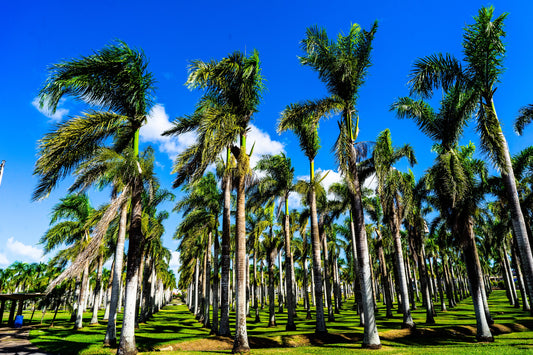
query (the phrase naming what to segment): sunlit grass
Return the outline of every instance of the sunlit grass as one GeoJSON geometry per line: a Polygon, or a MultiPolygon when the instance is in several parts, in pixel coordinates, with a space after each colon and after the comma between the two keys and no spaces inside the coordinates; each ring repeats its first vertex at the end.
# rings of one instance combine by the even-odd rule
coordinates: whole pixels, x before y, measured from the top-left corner
{"type": "MultiPolygon", "coordinates": [[[[489,299],[490,307],[495,323],[493,330],[495,342],[490,344],[476,343],[475,336],[475,320],[472,303],[467,299],[461,302],[457,307],[446,312],[440,312],[437,304],[436,325],[425,325],[425,310],[420,306],[412,312],[418,329],[414,332],[410,332],[400,329],[401,315],[394,311],[394,318],[386,320],[384,307],[378,303],[377,323],[383,347],[379,352],[390,354],[444,354],[457,353],[480,354],[492,353],[509,354],[533,352],[533,321],[527,312],[509,306],[504,291],[493,291],[489,299]]],[[[248,332],[252,353],[260,354],[285,353],[305,353],[336,354],[352,350],[361,351],[361,341],[363,334],[363,328],[359,326],[359,318],[353,308],[353,299],[344,303],[341,313],[335,315],[336,321],[327,323],[329,335],[322,338],[314,337],[314,320],[305,320],[305,311],[299,306],[296,320],[297,332],[285,332],[286,313],[276,315],[277,327],[266,327],[268,318],[267,307],[260,312],[261,323],[254,323],[253,317],[247,319],[248,332]]],[[[189,350],[212,350],[229,353],[231,348],[231,340],[209,335],[209,330],[203,328],[184,305],[172,305],[164,308],[149,321],[136,330],[136,339],[139,350],[147,352],[174,345],[174,349],[189,350]],[[218,348],[209,348],[215,344],[218,348]]],[[[30,333],[31,342],[45,351],[64,354],[114,354],[117,349],[103,348],[101,344],[105,333],[106,322],[91,326],[87,325],[79,331],[73,331],[69,313],[61,312],[57,317],[54,328],[49,326],[53,314],[49,313],[45,317],[43,326],[39,326],[30,333]]],[[[84,324],[88,324],[91,315],[87,312],[84,324]]],[[[35,315],[34,323],[39,320],[41,314],[35,315]]],[[[230,319],[232,327],[234,323],[234,312],[230,319]]],[[[167,353],[179,353],[179,350],[167,353]]]]}

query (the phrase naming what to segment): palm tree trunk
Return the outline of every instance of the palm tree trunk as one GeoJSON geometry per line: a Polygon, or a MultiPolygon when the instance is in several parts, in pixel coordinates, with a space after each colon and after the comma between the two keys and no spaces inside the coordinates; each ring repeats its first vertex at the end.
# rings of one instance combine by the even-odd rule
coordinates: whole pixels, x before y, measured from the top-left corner
{"type": "Polygon", "coordinates": [[[203,324],[204,328],[211,328],[210,319],[210,307],[211,273],[211,253],[212,235],[212,231],[208,231],[208,236],[207,247],[206,251],[204,271],[205,278],[204,291],[204,317],[203,324]]]}
{"type": "Polygon", "coordinates": [[[362,300],[361,295],[359,275],[360,275],[357,250],[357,243],[356,238],[355,227],[353,219],[353,214],[351,210],[349,216],[350,225],[351,241],[352,245],[353,267],[354,279],[353,286],[354,298],[354,302],[353,309],[359,309],[359,305],[361,305],[362,300]]]}
{"type": "Polygon", "coordinates": [[[509,277],[509,283],[511,295],[513,300],[513,304],[515,308],[519,308],[520,304],[517,293],[513,275],[511,267],[508,256],[507,249],[505,245],[505,243],[503,243],[503,252],[504,260],[509,277]]]}
{"type": "MultiPolygon", "coordinates": [[[[223,192],[224,196],[223,217],[222,227],[223,227],[221,246],[221,309],[219,335],[221,336],[230,337],[231,335],[229,323],[229,290],[230,256],[231,215],[230,209],[231,205],[231,178],[226,174],[223,180],[224,188],[223,192]]],[[[228,150],[228,164],[230,159],[229,148],[228,150]]]]}
{"type": "Polygon", "coordinates": [[[426,259],[424,243],[420,240],[419,246],[421,245],[420,249],[420,253],[417,255],[419,260],[418,264],[419,268],[422,293],[424,298],[424,302],[426,307],[426,324],[435,324],[435,321],[433,315],[434,314],[433,303],[430,293],[429,286],[429,279],[427,271],[427,267],[425,261],[426,259]]]}
{"type": "Polygon", "coordinates": [[[504,259],[505,257],[500,247],[499,253],[500,251],[500,267],[505,286],[506,294],[506,295],[511,306],[515,306],[515,300],[512,294],[510,276],[509,272],[507,268],[507,264],[504,259]]]}
{"type": "Polygon", "coordinates": [[[530,311],[530,306],[528,300],[527,294],[524,283],[523,276],[520,266],[520,262],[516,251],[516,243],[513,243],[511,247],[512,254],[512,262],[517,274],[517,277],[520,291],[522,299],[523,309],[525,311],[530,311]]]}
{"type": "MultiPolygon", "coordinates": [[[[327,242],[327,237],[324,228],[321,228],[321,238],[324,257],[324,277],[326,293],[326,300],[328,312],[328,321],[331,322],[335,321],[333,309],[333,305],[331,301],[332,288],[331,285],[330,269],[331,267],[329,260],[329,254],[327,242]]],[[[322,221],[322,215],[321,218],[322,221]]]]}
{"type": "Polygon", "coordinates": [[[78,304],[75,324],[74,327],[75,330],[83,328],[83,315],[85,308],[88,292],[89,264],[87,261],[83,271],[80,292],[78,300],[78,304]]]}
{"type": "Polygon", "coordinates": [[[294,322],[294,314],[295,310],[293,288],[293,277],[292,262],[291,239],[290,232],[289,219],[288,196],[285,196],[285,209],[284,222],[285,250],[285,278],[286,288],[287,292],[285,301],[287,306],[287,318],[286,331],[292,331],[296,330],[296,326],[294,322]]]}
{"type": "Polygon", "coordinates": [[[381,348],[378,331],[377,330],[372,297],[372,291],[370,266],[368,244],[366,233],[361,194],[361,189],[357,169],[357,154],[352,140],[350,143],[349,170],[351,174],[351,181],[347,181],[350,190],[352,210],[356,233],[356,241],[358,256],[359,270],[360,274],[359,276],[361,292],[362,305],[365,319],[363,343],[363,347],[375,349],[381,348]]]}
{"type": "Polygon", "coordinates": [[[200,261],[198,256],[196,259],[195,271],[194,276],[195,274],[194,294],[193,292],[194,298],[194,304],[193,313],[195,317],[197,317],[199,310],[199,279],[200,267],[199,265],[200,261]]]}
{"type": "Polygon", "coordinates": [[[260,297],[261,309],[264,309],[265,295],[264,273],[264,261],[263,256],[260,261],[260,297]]]}
{"type": "Polygon", "coordinates": [[[69,293],[69,297],[72,298],[73,296],[73,308],[71,314],[70,320],[71,322],[75,322],[76,321],[77,311],[79,304],[80,291],[81,283],[81,279],[80,275],[77,275],[75,284],[74,289],[74,295],[72,295],[72,289],[69,293]]]}
{"type": "Polygon", "coordinates": [[[236,313],[236,327],[232,353],[248,352],[250,349],[248,341],[246,321],[246,275],[249,271],[246,256],[246,238],[245,215],[245,175],[249,167],[249,158],[246,152],[246,137],[243,133],[241,136],[241,141],[237,165],[238,174],[237,195],[236,230],[235,252],[236,256],[236,270],[237,274],[236,297],[237,306],[236,313]]]}
{"type": "Polygon", "coordinates": [[[281,247],[278,253],[278,267],[279,275],[278,296],[278,300],[279,306],[278,313],[283,313],[284,292],[283,279],[283,268],[281,258],[281,247]]]}
{"type": "MultiPolygon", "coordinates": [[[[500,127],[499,134],[504,147],[504,152],[505,165],[501,175],[504,182],[508,197],[508,201],[511,214],[512,225],[517,244],[517,247],[520,253],[520,258],[522,262],[523,270],[524,275],[528,292],[529,295],[533,295],[533,256],[523,214],[520,205],[517,190],[515,178],[507,142],[500,127]]],[[[492,106],[494,114],[496,115],[493,101],[492,106]]]]}
{"type": "Polygon", "coordinates": [[[127,267],[125,293],[123,322],[119,346],[117,354],[122,355],[137,354],[134,332],[135,330],[136,313],[137,287],[139,280],[139,268],[141,261],[141,254],[143,247],[143,236],[141,227],[142,209],[141,199],[142,187],[141,181],[138,177],[133,184],[132,193],[132,216],[129,233],[129,241],[127,267]]]}
{"type": "Polygon", "coordinates": [[[258,323],[260,322],[259,311],[259,293],[258,289],[257,270],[257,254],[256,250],[254,250],[253,257],[253,276],[254,302],[255,318],[254,322],[258,323]]]}
{"type": "Polygon", "coordinates": [[[310,208],[312,252],[313,266],[312,273],[314,285],[314,300],[316,307],[316,321],[315,334],[322,334],[327,333],[324,314],[321,265],[320,248],[320,240],[317,210],[314,172],[314,161],[310,158],[310,183],[309,200],[310,208]]]}
{"type": "MultiPolygon", "coordinates": [[[[272,327],[276,326],[275,307],[275,298],[274,291],[275,293],[274,278],[274,261],[277,251],[275,248],[270,247],[270,248],[267,252],[268,276],[268,290],[269,312],[269,318],[268,327],[272,327]]],[[[272,227],[270,227],[271,238],[273,238],[273,234],[272,227]]]]}
{"type": "Polygon", "coordinates": [[[139,268],[138,274],[139,278],[137,285],[137,291],[135,307],[135,328],[138,329],[141,316],[140,312],[142,305],[143,286],[145,285],[146,281],[145,269],[146,259],[146,254],[144,250],[141,253],[139,268]]]}
{"type": "Polygon", "coordinates": [[[112,278],[112,285],[110,305],[110,310],[104,342],[104,345],[109,346],[116,346],[116,315],[118,311],[118,306],[121,290],[121,285],[124,251],[124,245],[126,233],[127,215],[128,210],[126,205],[123,205],[121,211],[117,241],[112,278]]]}
{"type": "MultiPolygon", "coordinates": [[[[405,270],[406,274],[409,293],[409,297],[411,304],[411,308],[414,310],[418,309],[417,308],[415,296],[414,291],[415,287],[418,294],[418,287],[414,285],[416,285],[416,279],[414,276],[412,277],[410,264],[409,255],[406,255],[405,262],[405,270]]],[[[416,275],[415,271],[412,275],[416,275]]]]}
{"type": "Polygon", "coordinates": [[[402,246],[400,232],[400,224],[397,207],[393,208],[393,217],[390,224],[394,240],[395,253],[396,259],[396,266],[398,277],[398,282],[400,291],[403,317],[402,328],[406,328],[411,329],[415,328],[415,324],[412,318],[410,310],[408,286],[406,278],[402,246]]]}
{"type": "Polygon", "coordinates": [[[214,248],[214,255],[213,264],[214,268],[213,283],[213,318],[211,330],[210,334],[219,335],[219,290],[219,251],[220,247],[219,244],[218,229],[215,229],[214,248]]]}
{"type": "Polygon", "coordinates": [[[142,295],[142,299],[140,313],[139,322],[143,323],[146,322],[152,313],[153,307],[152,302],[153,304],[152,296],[153,298],[154,282],[153,272],[154,263],[153,256],[145,259],[144,275],[143,280],[142,295]]]}
{"type": "MultiPolygon", "coordinates": [[[[309,272],[308,269],[307,256],[308,255],[304,254],[303,261],[303,267],[304,271],[303,280],[304,303],[306,311],[306,320],[308,320],[312,319],[310,308],[310,304],[308,288],[308,276],[309,272]]],[[[306,244],[305,249],[307,252],[307,246],[306,244]]],[[[303,241],[306,242],[306,236],[303,241]]]]}
{"type": "Polygon", "coordinates": [[[95,297],[93,303],[93,309],[92,318],[90,324],[92,325],[98,323],[98,310],[100,306],[100,303],[103,290],[102,280],[103,264],[103,255],[100,255],[98,261],[97,276],[95,288],[95,297]]]}
{"type": "Polygon", "coordinates": [[[386,306],[386,318],[393,318],[392,307],[392,297],[390,285],[388,281],[389,276],[388,274],[386,262],[383,250],[382,236],[380,231],[376,231],[378,236],[377,241],[377,245],[378,257],[381,269],[382,284],[384,289],[384,299],[386,306]]]}
{"type": "Polygon", "coordinates": [[[108,281],[108,286],[105,295],[105,299],[106,305],[104,314],[103,319],[105,321],[109,319],[111,296],[113,283],[113,279],[115,263],[114,257],[113,260],[111,267],[110,277],[108,281]]]}
{"type": "Polygon", "coordinates": [[[466,231],[468,234],[466,244],[463,249],[466,268],[471,287],[472,299],[473,300],[477,326],[477,333],[476,337],[478,341],[485,342],[490,342],[494,341],[486,317],[483,302],[482,291],[481,289],[483,286],[479,270],[481,268],[475,242],[475,237],[473,229],[473,222],[470,220],[466,231]]]}

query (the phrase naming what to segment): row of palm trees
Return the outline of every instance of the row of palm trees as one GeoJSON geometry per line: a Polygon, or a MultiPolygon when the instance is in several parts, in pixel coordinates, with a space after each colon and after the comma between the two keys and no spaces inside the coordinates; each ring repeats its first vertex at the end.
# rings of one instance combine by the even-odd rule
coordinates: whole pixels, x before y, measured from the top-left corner
{"type": "MultiPolygon", "coordinates": [[[[405,156],[412,165],[416,161],[411,147],[393,148],[389,132],[385,131],[379,136],[371,159],[364,161],[365,144],[355,144],[359,131],[359,120],[355,108],[359,89],[364,82],[370,62],[372,40],[377,28],[376,23],[367,31],[354,24],[347,35],[339,35],[336,41],[329,39],[325,30],[315,27],[309,28],[303,41],[301,62],[316,71],[331,95],[325,99],[289,105],[282,114],[278,127],[280,131],[292,130],[298,137],[311,167],[306,199],[310,212],[315,296],[317,301],[316,332],[324,333],[322,274],[328,290],[328,268],[321,269],[320,218],[326,217],[317,211],[317,183],[313,165],[319,146],[317,129],[320,118],[339,112],[339,137],[334,147],[339,169],[345,179],[346,202],[351,220],[354,272],[359,280],[357,295],[361,307],[364,327],[363,347],[380,348],[374,315],[372,275],[364,217],[364,202],[361,185],[369,172],[374,172],[378,181],[377,195],[381,205],[383,223],[393,237],[395,276],[401,301],[402,326],[410,328],[415,326],[410,313],[408,280],[402,246],[401,232],[403,223],[412,241],[412,251],[420,255],[422,285],[430,323],[432,316],[424,241],[426,224],[423,210],[430,205],[440,214],[431,227],[450,233],[464,255],[467,276],[475,306],[479,341],[492,341],[488,324],[492,321],[488,312],[486,283],[476,245],[475,219],[487,190],[487,174],[484,162],[473,157],[475,146],[460,147],[459,141],[468,120],[475,117],[481,140],[481,148],[501,172],[501,183],[510,214],[510,220],[520,257],[527,294],[532,295],[528,279],[533,276],[531,250],[508,147],[496,114],[493,97],[502,69],[502,60],[505,53],[503,23],[505,15],[493,18],[493,8],[481,8],[472,25],[466,27],[463,41],[464,57],[462,61],[447,54],[434,54],[416,61],[410,79],[411,96],[397,99],[390,107],[399,117],[413,119],[422,131],[435,141],[436,160],[422,180],[417,182],[411,174],[403,174],[394,168],[395,161],[405,156]],[[441,107],[436,111],[422,99],[431,98],[435,89],[442,89],[441,107]]],[[[190,87],[202,89],[204,93],[192,115],[177,119],[166,135],[176,135],[192,131],[197,133],[198,141],[177,158],[175,168],[177,175],[175,187],[187,182],[191,187],[200,179],[207,166],[215,162],[222,151],[228,149],[224,176],[226,183],[230,178],[237,192],[235,258],[237,312],[234,352],[246,351],[248,347],[246,332],[246,286],[248,263],[245,247],[245,182],[254,187],[253,177],[249,173],[249,155],[246,150],[246,126],[255,110],[261,86],[256,52],[247,59],[237,52],[220,61],[192,62],[188,83],[190,87]],[[239,137],[240,147],[234,144],[239,137]]],[[[252,213],[254,201],[264,206],[269,198],[278,197],[285,202],[292,187],[292,171],[284,155],[266,158],[256,166],[268,176],[255,184],[259,197],[254,199],[254,191],[250,192],[248,210],[252,213]]],[[[288,208],[286,203],[282,226],[285,243],[285,288],[288,313],[287,330],[294,329],[293,263],[288,208]]],[[[520,128],[531,119],[525,108],[516,126],[520,128]]],[[[328,262],[327,244],[322,237],[324,263],[328,262]]],[[[382,276],[387,274],[384,260],[380,257],[382,276]]],[[[177,236],[185,241],[185,229],[178,229],[177,236]]],[[[223,268],[221,278],[227,281],[229,272],[223,268]]],[[[393,297],[386,286],[387,299],[393,297]]],[[[225,288],[221,292],[222,298],[229,291],[225,288]]],[[[222,309],[227,309],[227,304],[221,303],[222,309]]]]}
{"type": "MultiPolygon", "coordinates": [[[[274,260],[283,238],[285,273],[280,270],[278,298],[283,300],[288,312],[287,330],[295,330],[296,274],[293,236],[299,225],[301,240],[306,240],[306,223],[296,223],[296,215],[288,210],[289,192],[300,191],[307,209],[300,219],[309,219],[313,289],[316,311],[316,333],[325,333],[324,302],[328,305],[328,320],[333,320],[334,305],[339,305],[340,283],[330,281],[350,274],[364,329],[363,347],[381,347],[375,319],[375,295],[383,292],[390,312],[397,285],[404,327],[415,327],[410,312],[410,293],[418,284],[404,252],[402,233],[409,235],[409,250],[420,270],[419,277],[429,320],[433,316],[431,297],[437,293],[435,279],[437,263],[450,300],[467,289],[455,254],[453,265],[449,253],[426,255],[426,210],[432,205],[440,215],[431,225],[432,235],[439,231],[437,240],[450,238],[462,248],[468,279],[475,306],[479,340],[491,340],[487,302],[486,264],[481,264],[477,247],[478,211],[488,183],[482,161],[473,158],[474,146],[461,147],[458,142],[468,119],[476,118],[483,150],[502,174],[500,194],[511,212],[509,218],[498,217],[498,221],[511,221],[516,248],[520,254],[518,264],[523,271],[525,293],[533,295],[533,261],[524,216],[531,222],[526,196],[531,183],[525,178],[520,186],[521,206],[510,154],[495,111],[493,96],[502,68],[504,15],[493,19],[493,8],[482,8],[472,25],[465,27],[463,61],[441,53],[417,60],[410,78],[411,97],[397,99],[390,108],[401,118],[410,118],[435,142],[436,162],[423,179],[416,182],[412,174],[400,173],[393,165],[404,156],[412,164],[416,163],[411,147],[393,148],[388,130],[380,133],[371,158],[365,159],[370,145],[356,141],[359,133],[357,98],[371,63],[371,50],[377,22],[367,31],[355,23],[347,34],[331,40],[323,28],[309,27],[302,43],[301,63],[315,70],[328,89],[329,97],[287,105],[278,123],[278,131],[295,133],[310,164],[309,180],[293,183],[294,171],[287,156],[264,157],[256,167],[264,178],[255,178],[250,167],[251,150],[246,141],[252,118],[257,111],[264,85],[257,51],[248,56],[236,51],[220,61],[191,61],[186,85],[202,94],[192,114],[177,119],[165,135],[175,136],[194,131],[198,140],[176,158],[174,187],[184,186],[185,197],[175,208],[185,216],[175,235],[180,241],[182,263],[180,286],[187,287],[194,281],[194,298],[208,327],[210,303],[213,299],[213,332],[230,336],[229,318],[231,249],[234,253],[236,319],[233,352],[249,351],[246,322],[249,269],[248,250],[256,250],[258,242],[265,244],[269,290],[270,325],[274,325],[274,260]],[[338,199],[329,202],[321,186],[323,176],[315,173],[314,161],[320,148],[318,126],[321,118],[339,114],[339,135],[335,145],[335,156],[345,183],[331,188],[338,199]],[[341,256],[327,241],[338,234],[332,223],[341,215],[348,216],[347,227],[350,269],[331,267],[341,256]],[[379,182],[373,205],[364,194],[363,183],[373,172],[379,182]],[[389,273],[383,245],[390,238],[394,252],[394,283],[389,273]],[[421,99],[431,98],[435,89],[442,89],[441,107],[437,112],[421,99]],[[376,234],[378,260],[370,260],[369,235],[376,234]],[[365,210],[376,219],[373,231],[365,226],[365,210]],[[204,172],[210,165],[216,163],[218,179],[204,172]],[[274,213],[282,217],[281,229],[274,225],[274,213]],[[232,190],[236,191],[232,232],[232,190]],[[383,291],[376,287],[376,274],[381,277],[383,291]],[[219,218],[222,216],[222,231],[219,243],[219,218]],[[373,262],[379,264],[379,272],[374,272],[373,262]],[[213,268],[213,297],[210,282],[213,268]]],[[[63,178],[73,173],[77,178],[69,192],[84,192],[90,187],[111,186],[110,206],[100,211],[90,233],[80,232],[82,244],[71,265],[51,286],[66,278],[83,274],[87,264],[98,258],[99,251],[118,212],[117,250],[129,235],[126,271],[124,320],[118,354],[136,353],[134,331],[143,265],[162,250],[149,244],[151,233],[161,234],[160,223],[165,216],[157,216],[151,206],[158,184],[150,165],[150,153],[139,154],[139,129],[145,122],[155,94],[145,55],[121,42],[88,56],[53,65],[40,94],[40,103],[55,110],[61,98],[67,95],[85,102],[90,110],[61,124],[39,141],[39,157],[34,172],[40,179],[33,198],[45,198],[63,178]]],[[[532,118],[526,107],[516,125],[520,131],[532,118]]],[[[123,255],[116,253],[113,281],[118,280],[123,255]]]]}

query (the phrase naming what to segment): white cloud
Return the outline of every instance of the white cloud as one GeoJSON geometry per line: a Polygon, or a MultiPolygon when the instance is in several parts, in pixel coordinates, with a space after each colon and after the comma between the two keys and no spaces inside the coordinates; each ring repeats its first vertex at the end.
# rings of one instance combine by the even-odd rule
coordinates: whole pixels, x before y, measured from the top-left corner
{"type": "Polygon", "coordinates": [[[10,264],[6,256],[4,255],[6,254],[0,253],[0,266],[5,266],[10,264]]]}
{"type": "Polygon", "coordinates": [[[20,261],[29,262],[37,262],[42,261],[43,257],[43,250],[39,248],[35,247],[31,245],[26,245],[21,242],[17,241],[11,236],[7,241],[6,248],[15,259],[23,259],[20,261]]]}
{"type": "Polygon", "coordinates": [[[176,137],[162,136],[162,133],[173,127],[165,110],[164,106],[160,104],[156,104],[151,110],[148,117],[147,124],[142,127],[140,131],[141,140],[145,142],[157,143],[160,151],[168,154],[170,159],[174,160],[177,155],[182,152],[196,141],[196,134],[189,132],[176,137]]]}
{"type": "MultiPolygon", "coordinates": [[[[196,142],[197,137],[195,133],[190,132],[177,136],[163,136],[160,134],[173,127],[163,105],[157,103],[151,110],[148,117],[147,124],[142,127],[140,133],[142,141],[147,142],[155,143],[159,146],[159,150],[168,154],[170,159],[174,160],[176,156],[182,152],[188,147],[196,142]]],[[[250,125],[250,130],[247,137],[247,148],[249,152],[254,145],[253,153],[250,162],[251,168],[253,168],[262,155],[269,154],[275,155],[284,152],[284,147],[281,142],[271,139],[268,133],[263,131],[254,125],[250,125]]]]}
{"type": "MultiPolygon", "coordinates": [[[[342,183],[344,179],[340,172],[329,169],[327,170],[317,169],[316,173],[321,175],[321,177],[325,179],[321,182],[325,190],[328,191],[330,186],[334,183],[342,183]]],[[[371,174],[364,182],[363,187],[371,189],[373,191],[375,191],[377,184],[377,178],[375,174],[371,174]]],[[[302,180],[309,181],[309,175],[305,175],[301,176],[296,177],[302,180]]],[[[333,199],[335,195],[331,194],[327,194],[329,199],[333,199]]]]}
{"type": "Polygon", "coordinates": [[[302,198],[301,195],[295,192],[293,192],[289,194],[288,204],[289,202],[289,209],[301,209],[303,206],[301,202],[302,198]]]}
{"type": "Polygon", "coordinates": [[[171,259],[169,265],[170,269],[176,270],[177,273],[177,270],[180,266],[181,265],[180,260],[180,256],[179,252],[175,251],[171,251],[171,259]]]}
{"type": "Polygon", "coordinates": [[[58,122],[62,120],[64,116],[68,115],[69,111],[69,110],[64,108],[58,107],[61,106],[65,101],[65,99],[61,99],[58,106],[55,113],[52,114],[50,110],[48,108],[48,104],[46,104],[41,109],[39,102],[39,97],[38,99],[37,97],[33,99],[32,104],[38,111],[55,122],[58,122]]]}
{"type": "Polygon", "coordinates": [[[268,154],[275,155],[280,153],[285,152],[284,147],[282,143],[278,141],[272,140],[268,133],[263,131],[254,125],[250,125],[250,130],[247,136],[247,147],[248,151],[254,146],[252,157],[250,159],[250,167],[254,168],[257,163],[260,159],[262,155],[266,155],[268,154]]]}
{"type": "MultiPolygon", "coordinates": [[[[343,179],[343,178],[339,172],[332,170],[331,169],[322,171],[321,169],[317,169],[317,174],[320,173],[324,179],[322,183],[326,191],[328,191],[331,185],[335,183],[342,183],[343,179]]],[[[334,197],[332,195],[328,195],[329,199],[334,197]]]]}
{"type": "Polygon", "coordinates": [[[374,173],[368,177],[365,181],[363,185],[363,187],[371,189],[374,193],[376,190],[378,181],[375,173],[374,173]]]}

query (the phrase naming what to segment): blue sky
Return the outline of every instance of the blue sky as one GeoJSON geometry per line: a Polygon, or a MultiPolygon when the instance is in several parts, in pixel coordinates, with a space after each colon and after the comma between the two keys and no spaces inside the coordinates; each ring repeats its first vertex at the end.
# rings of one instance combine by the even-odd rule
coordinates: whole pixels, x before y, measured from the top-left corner
{"type": "MultiPolygon", "coordinates": [[[[53,124],[79,113],[83,106],[70,99],[64,101],[55,117],[49,117],[38,110],[33,103],[40,87],[46,78],[48,65],[62,60],[90,54],[117,39],[144,50],[150,61],[149,68],[157,80],[156,105],[151,113],[151,124],[142,131],[142,145],[152,144],[157,152],[157,172],[163,186],[171,190],[171,158],[185,147],[193,137],[170,140],[159,138],[158,133],[168,126],[168,121],[191,112],[200,93],[189,91],[184,85],[189,60],[219,59],[234,51],[259,51],[266,86],[259,112],[255,117],[251,141],[256,141],[256,154],[284,151],[292,160],[298,176],[308,175],[307,161],[299,149],[297,138],[289,133],[278,136],[275,126],[280,113],[287,104],[302,100],[325,97],[327,91],[312,70],[299,64],[300,43],[308,26],[317,25],[326,28],[330,37],[347,32],[352,22],[368,29],[375,19],[380,23],[373,46],[372,62],[367,81],[361,89],[357,108],[360,116],[360,140],[372,140],[385,128],[390,128],[394,145],[409,143],[414,147],[419,163],[413,170],[418,177],[432,164],[431,142],[421,134],[412,122],[396,119],[388,109],[395,98],[407,95],[406,78],[415,59],[436,52],[449,52],[461,58],[461,42],[464,25],[471,24],[480,6],[494,4],[497,14],[509,12],[506,22],[507,44],[506,70],[496,93],[495,103],[513,154],[532,143],[533,130],[529,129],[521,138],[512,132],[512,123],[520,107],[533,102],[533,56],[532,3],[526,1],[498,2],[463,1],[442,2],[420,1],[266,1],[262,2],[226,1],[185,2],[181,1],[48,1],[25,3],[5,2],[2,7],[3,19],[0,24],[2,83],[0,87],[1,124],[0,135],[0,160],[7,160],[0,191],[0,269],[17,260],[31,262],[43,259],[38,241],[47,229],[51,207],[63,197],[71,179],[64,180],[46,201],[30,202],[37,180],[32,174],[36,158],[37,140],[53,128],[53,124]]],[[[337,170],[331,148],[337,134],[336,118],[321,124],[322,147],[316,162],[316,168],[337,170]]],[[[163,242],[173,251],[178,244],[171,238],[180,217],[172,213],[163,242]]],[[[96,206],[107,201],[108,192],[90,192],[92,204],[96,206]]],[[[468,130],[464,141],[479,142],[473,131],[468,130]]],[[[333,172],[328,176],[333,180],[337,175],[333,172]]]]}

